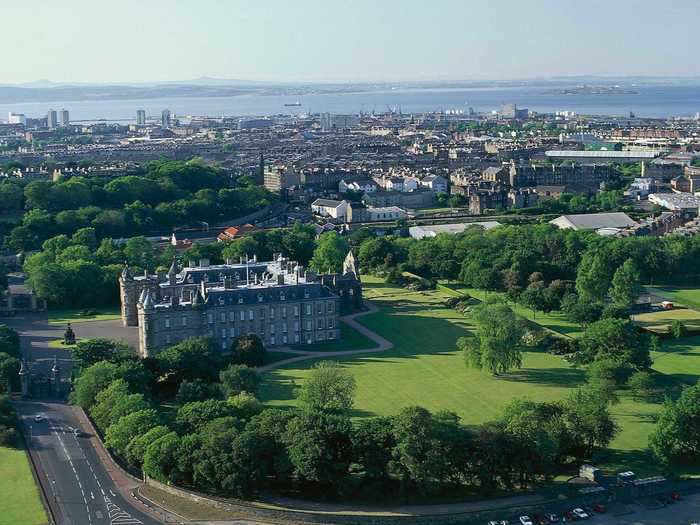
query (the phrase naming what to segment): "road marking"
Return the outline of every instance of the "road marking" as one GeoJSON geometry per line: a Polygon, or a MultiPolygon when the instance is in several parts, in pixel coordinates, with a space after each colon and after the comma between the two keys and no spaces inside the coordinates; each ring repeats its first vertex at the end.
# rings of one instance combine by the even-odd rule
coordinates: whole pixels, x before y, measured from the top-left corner
{"type": "Polygon", "coordinates": [[[120,507],[113,503],[111,501],[108,497],[104,497],[105,501],[107,505],[107,509],[110,519],[110,525],[119,524],[127,525],[128,524],[142,524],[142,522],[121,509],[120,507]]]}
{"type": "Polygon", "coordinates": [[[116,497],[116,494],[110,489],[109,491],[112,497],[116,497]]]}
{"type": "Polygon", "coordinates": [[[91,499],[93,499],[94,501],[95,497],[94,494],[91,490],[90,495],[91,493],[91,499]]]}

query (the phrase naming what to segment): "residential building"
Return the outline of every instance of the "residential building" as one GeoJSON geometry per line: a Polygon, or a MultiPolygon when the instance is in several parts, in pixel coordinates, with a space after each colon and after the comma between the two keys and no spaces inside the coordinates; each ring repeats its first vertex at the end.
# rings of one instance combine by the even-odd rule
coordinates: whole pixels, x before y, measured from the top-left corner
{"type": "Polygon", "coordinates": [[[25,115],[21,113],[17,113],[9,112],[8,115],[8,123],[11,124],[19,124],[26,125],[26,117],[25,115]]]}
{"type": "Polygon", "coordinates": [[[316,199],[311,205],[311,209],[313,213],[321,216],[340,220],[344,220],[346,216],[348,204],[348,201],[342,200],[341,201],[326,199],[316,199]]]}
{"type": "Polygon", "coordinates": [[[169,129],[171,126],[171,113],[169,109],[164,109],[161,114],[161,128],[165,129],[169,129]]]}
{"type": "Polygon", "coordinates": [[[69,114],[69,110],[63,109],[62,110],[58,112],[58,125],[62,127],[64,127],[69,126],[70,122],[69,114]]]}
{"type": "Polygon", "coordinates": [[[372,193],[378,191],[378,186],[376,182],[372,180],[366,179],[368,180],[363,180],[348,182],[344,180],[340,180],[338,187],[340,193],[345,193],[349,191],[367,193],[372,193]]]}
{"type": "Polygon", "coordinates": [[[50,129],[54,129],[58,127],[58,120],[57,113],[55,110],[51,109],[48,111],[47,118],[47,127],[50,129]]]}
{"type": "Polygon", "coordinates": [[[300,185],[301,180],[299,174],[294,167],[277,165],[275,166],[265,166],[263,178],[265,187],[268,191],[279,194],[283,194],[287,190],[300,185]]]}

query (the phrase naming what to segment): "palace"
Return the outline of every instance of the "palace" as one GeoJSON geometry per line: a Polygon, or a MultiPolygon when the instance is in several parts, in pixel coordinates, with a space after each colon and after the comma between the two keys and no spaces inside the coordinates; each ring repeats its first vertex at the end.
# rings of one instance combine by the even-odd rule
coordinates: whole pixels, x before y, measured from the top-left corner
{"type": "Polygon", "coordinates": [[[151,356],[163,348],[193,336],[208,336],[214,338],[224,351],[228,350],[234,338],[240,335],[256,333],[267,347],[291,344],[307,344],[340,338],[339,316],[362,309],[362,290],[356,261],[351,251],[345,259],[342,273],[318,275],[281,256],[267,262],[260,262],[256,259],[212,266],[205,259],[178,270],[175,260],[167,274],[133,276],[126,266],[119,279],[122,317],[125,326],[139,326],[139,354],[144,357],[151,356]]]}

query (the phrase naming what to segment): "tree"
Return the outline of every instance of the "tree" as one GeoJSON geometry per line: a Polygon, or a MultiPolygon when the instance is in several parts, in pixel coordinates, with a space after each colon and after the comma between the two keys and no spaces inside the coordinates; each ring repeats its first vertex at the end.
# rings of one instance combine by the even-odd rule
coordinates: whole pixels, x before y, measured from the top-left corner
{"type": "Polygon", "coordinates": [[[642,400],[648,400],[654,396],[656,385],[654,377],[649,371],[637,371],[628,379],[628,386],[635,397],[642,400]]]}
{"type": "Polygon", "coordinates": [[[0,352],[0,392],[9,392],[19,386],[19,378],[18,374],[20,369],[20,360],[4,352],[0,352]]]}
{"type": "Polygon", "coordinates": [[[639,272],[636,265],[632,259],[627,259],[615,272],[609,294],[614,303],[624,308],[628,308],[633,305],[640,293],[641,289],[639,272]]]}
{"type": "Polygon", "coordinates": [[[669,332],[673,338],[678,339],[685,337],[687,334],[687,329],[685,325],[682,321],[678,319],[672,320],[669,328],[669,332]]]}
{"type": "Polygon", "coordinates": [[[0,352],[3,352],[13,357],[20,358],[21,356],[19,334],[13,329],[0,323],[0,352]]]}
{"type": "Polygon", "coordinates": [[[160,352],[157,356],[158,363],[161,374],[178,387],[182,380],[189,380],[202,379],[208,382],[212,382],[217,378],[219,367],[219,361],[211,339],[206,337],[195,337],[186,339],[175,345],[171,346],[160,352]]]}
{"type": "Polygon", "coordinates": [[[622,363],[637,369],[647,369],[651,364],[648,337],[640,333],[638,329],[631,321],[619,319],[603,319],[588,326],[579,342],[580,350],[575,358],[581,363],[590,363],[598,359],[607,358],[617,362],[622,363]]]}
{"type": "Polygon", "coordinates": [[[335,414],[316,412],[303,412],[288,423],[285,439],[290,460],[296,474],[300,479],[317,482],[327,487],[337,487],[346,478],[352,457],[352,446],[350,437],[352,429],[351,421],[345,416],[335,414]]]}
{"type": "Polygon", "coordinates": [[[117,421],[112,416],[112,410],[118,403],[129,396],[130,392],[127,383],[122,379],[116,379],[110,383],[107,387],[97,393],[94,404],[90,410],[90,414],[98,429],[104,432],[108,426],[117,421]]]}
{"type": "Polygon", "coordinates": [[[155,441],[161,437],[166,435],[171,432],[170,428],[164,425],[160,425],[152,428],[147,432],[132,439],[127,446],[125,457],[129,464],[139,468],[142,465],[146,449],[155,441]]]}
{"type": "Polygon", "coordinates": [[[582,325],[587,325],[600,319],[604,307],[599,303],[583,300],[575,293],[571,293],[564,296],[561,302],[561,309],[568,319],[582,325]]]}
{"type": "Polygon", "coordinates": [[[473,337],[463,337],[457,340],[458,349],[463,352],[467,366],[483,370],[487,370],[496,375],[507,372],[511,368],[520,367],[522,363],[522,356],[520,348],[520,343],[523,333],[522,325],[510,308],[503,303],[495,302],[493,303],[482,303],[473,309],[473,317],[476,327],[473,337]]]}
{"type": "Polygon", "coordinates": [[[232,414],[236,417],[246,421],[263,411],[263,405],[253,394],[246,392],[242,392],[228,398],[227,403],[231,406],[232,414]]]}
{"type": "Polygon", "coordinates": [[[231,347],[231,361],[236,364],[252,367],[256,367],[265,365],[267,353],[262,341],[256,334],[247,334],[235,338],[231,347]]]}
{"type": "Polygon", "coordinates": [[[649,446],[656,457],[665,464],[678,463],[688,464],[700,460],[700,383],[690,387],[686,387],[676,401],[668,399],[665,402],[655,428],[649,437],[649,446]]]}
{"type": "Polygon", "coordinates": [[[348,413],[353,405],[356,388],[355,378],[335,361],[320,361],[314,365],[309,375],[304,382],[297,396],[302,406],[308,411],[320,411],[332,413],[348,413]]]}
{"type": "Polygon", "coordinates": [[[335,232],[328,232],[320,235],[313,257],[310,262],[310,267],[320,273],[336,273],[341,271],[343,266],[343,262],[348,252],[349,248],[347,241],[335,232]]]}
{"type": "Polygon", "coordinates": [[[233,415],[233,409],[227,402],[213,399],[193,402],[184,405],[178,409],[175,420],[182,433],[196,432],[202,426],[217,418],[233,415]]]}
{"type": "Polygon", "coordinates": [[[365,478],[375,480],[388,479],[389,475],[388,467],[392,457],[391,453],[395,443],[392,427],[392,422],[390,418],[382,417],[376,417],[359,421],[354,427],[351,437],[353,449],[353,459],[363,467],[365,478]]]}
{"type": "Polygon", "coordinates": [[[177,454],[180,437],[174,432],[170,432],[159,437],[148,445],[143,457],[143,470],[150,476],[159,481],[166,483],[169,481],[169,474],[174,469],[177,464],[177,454]]]}
{"type": "Polygon", "coordinates": [[[212,398],[219,398],[221,395],[221,388],[216,384],[211,384],[199,379],[195,379],[194,381],[183,380],[179,387],[175,399],[176,403],[182,405],[196,401],[203,401],[212,398]]]}
{"type": "Polygon", "coordinates": [[[577,389],[564,401],[566,426],[571,442],[571,453],[579,459],[589,458],[595,448],[607,446],[615,436],[619,429],[615,423],[609,410],[609,402],[605,392],[601,392],[595,385],[587,385],[577,389]]]}
{"type": "Polygon", "coordinates": [[[71,351],[74,360],[79,368],[83,368],[88,367],[98,362],[102,361],[117,362],[131,355],[131,348],[124,342],[101,338],[79,341],[71,351]]]}
{"type": "Polygon", "coordinates": [[[154,409],[146,409],[131,413],[123,417],[108,427],[105,433],[105,444],[118,455],[124,456],[128,445],[135,437],[142,435],[160,424],[160,418],[158,412],[154,409]]]}
{"type": "Polygon", "coordinates": [[[253,369],[245,365],[240,365],[232,364],[220,372],[219,377],[224,395],[226,397],[239,394],[242,392],[246,392],[257,395],[261,380],[259,374],[253,369]]]}
{"type": "Polygon", "coordinates": [[[71,400],[76,404],[89,411],[95,403],[97,394],[108,386],[113,380],[117,379],[118,367],[112,363],[102,361],[82,370],[75,382],[73,390],[71,393],[71,400]]]}

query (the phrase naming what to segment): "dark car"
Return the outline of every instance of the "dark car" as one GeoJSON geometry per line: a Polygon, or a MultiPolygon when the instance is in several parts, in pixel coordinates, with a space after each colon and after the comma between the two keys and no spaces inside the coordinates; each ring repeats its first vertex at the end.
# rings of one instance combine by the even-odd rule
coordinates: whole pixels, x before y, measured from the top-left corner
{"type": "Polygon", "coordinates": [[[602,504],[598,504],[594,506],[593,509],[596,513],[605,513],[607,510],[606,506],[602,504]]]}
{"type": "Polygon", "coordinates": [[[671,492],[670,498],[674,501],[680,501],[683,499],[681,494],[677,492],[673,492],[672,494],[671,492]]]}
{"type": "Polygon", "coordinates": [[[533,516],[533,521],[538,525],[548,525],[549,521],[546,516],[538,514],[533,516]]]}
{"type": "Polygon", "coordinates": [[[557,514],[551,513],[547,513],[546,516],[550,523],[558,523],[560,522],[560,518],[557,514]]]}

